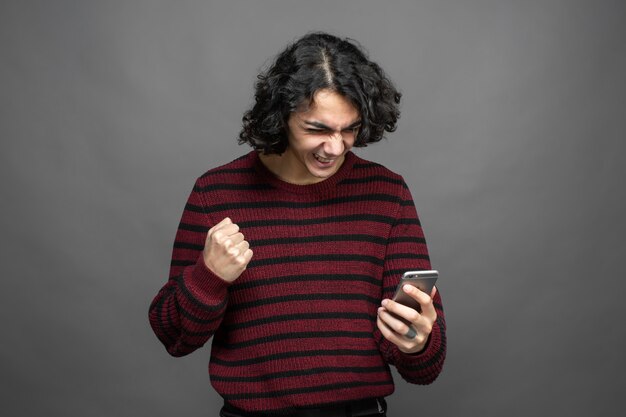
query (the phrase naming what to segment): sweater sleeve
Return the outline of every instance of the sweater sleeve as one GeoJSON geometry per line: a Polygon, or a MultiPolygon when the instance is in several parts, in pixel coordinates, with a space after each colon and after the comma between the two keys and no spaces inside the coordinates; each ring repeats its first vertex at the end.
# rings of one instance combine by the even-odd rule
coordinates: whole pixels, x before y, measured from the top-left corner
{"type": "MultiPolygon", "coordinates": [[[[383,298],[392,298],[400,278],[405,271],[412,270],[430,270],[431,266],[423,231],[409,189],[403,181],[401,194],[399,211],[389,237],[386,252],[383,276],[383,298]]],[[[395,366],[402,377],[408,382],[418,384],[431,384],[441,372],[446,354],[446,326],[441,297],[438,291],[433,301],[438,316],[428,340],[426,346],[421,352],[414,354],[407,354],[400,351],[397,346],[385,339],[381,332],[375,326],[375,337],[379,344],[380,349],[387,362],[395,366]]]]}
{"type": "Polygon", "coordinates": [[[184,356],[202,346],[210,339],[221,323],[228,300],[227,283],[212,273],[206,266],[202,256],[206,235],[211,223],[203,208],[202,196],[196,184],[189,197],[181,218],[176,235],[172,255],[169,279],[156,295],[149,308],[149,319],[151,326],[157,337],[164,345],[169,354],[173,356],[184,356]]]}

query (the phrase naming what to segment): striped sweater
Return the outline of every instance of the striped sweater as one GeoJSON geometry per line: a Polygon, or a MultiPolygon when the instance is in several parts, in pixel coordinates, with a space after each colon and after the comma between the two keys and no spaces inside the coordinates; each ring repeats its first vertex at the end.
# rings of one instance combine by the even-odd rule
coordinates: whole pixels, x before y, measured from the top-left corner
{"type": "Polygon", "coordinates": [[[391,297],[403,271],[430,268],[428,251],[410,192],[402,177],[377,164],[366,161],[349,152],[338,172],[324,181],[309,185],[294,185],[279,180],[263,166],[255,151],[230,163],[208,171],[197,180],[186,205],[175,238],[169,279],[151,303],[149,316],[152,329],[171,355],[182,356],[191,353],[212,338],[209,372],[212,385],[229,404],[247,411],[287,412],[295,407],[307,407],[390,395],[394,388],[389,365],[394,365],[405,380],[412,383],[429,384],[441,371],[446,351],[445,322],[439,293],[434,300],[438,318],[425,349],[417,355],[404,354],[382,336],[376,325],[376,313],[382,299],[391,297]],[[239,225],[254,254],[246,270],[234,283],[228,284],[207,270],[201,254],[208,229],[227,216],[239,225]]]}

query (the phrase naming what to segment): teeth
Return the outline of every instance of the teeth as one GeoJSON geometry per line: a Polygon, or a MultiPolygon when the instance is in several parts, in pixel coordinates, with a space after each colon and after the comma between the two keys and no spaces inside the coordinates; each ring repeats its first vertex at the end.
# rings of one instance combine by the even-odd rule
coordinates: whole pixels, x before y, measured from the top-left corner
{"type": "Polygon", "coordinates": [[[333,161],[331,160],[333,159],[324,158],[316,154],[315,153],[315,158],[321,162],[326,163],[333,161]]]}

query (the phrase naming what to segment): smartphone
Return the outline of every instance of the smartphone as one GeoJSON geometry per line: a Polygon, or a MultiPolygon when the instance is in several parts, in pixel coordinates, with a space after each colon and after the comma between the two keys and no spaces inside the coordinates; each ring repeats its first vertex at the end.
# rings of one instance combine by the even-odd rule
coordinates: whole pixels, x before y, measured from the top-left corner
{"type": "Polygon", "coordinates": [[[420,304],[403,290],[403,286],[408,284],[413,286],[430,295],[431,292],[438,278],[439,273],[435,270],[426,270],[424,271],[408,271],[404,273],[397,287],[393,300],[397,302],[412,308],[420,312],[421,308],[420,304]]]}

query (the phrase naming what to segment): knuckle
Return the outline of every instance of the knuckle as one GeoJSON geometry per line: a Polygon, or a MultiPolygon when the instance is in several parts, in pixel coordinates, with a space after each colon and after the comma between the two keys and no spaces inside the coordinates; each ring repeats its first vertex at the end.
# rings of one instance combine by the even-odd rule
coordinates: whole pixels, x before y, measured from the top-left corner
{"type": "Polygon", "coordinates": [[[219,231],[215,231],[212,235],[212,239],[217,242],[219,243],[223,240],[224,236],[223,232],[219,231]]]}
{"type": "Polygon", "coordinates": [[[397,307],[397,305],[396,301],[389,299],[385,305],[385,308],[390,311],[395,311],[397,307]]]}
{"type": "Polygon", "coordinates": [[[427,301],[429,297],[423,292],[422,291],[418,291],[416,294],[416,300],[421,304],[425,304],[427,301]]]}
{"type": "Polygon", "coordinates": [[[407,319],[412,322],[413,322],[417,321],[420,317],[420,315],[417,311],[413,310],[408,314],[408,315],[407,319]]]}

